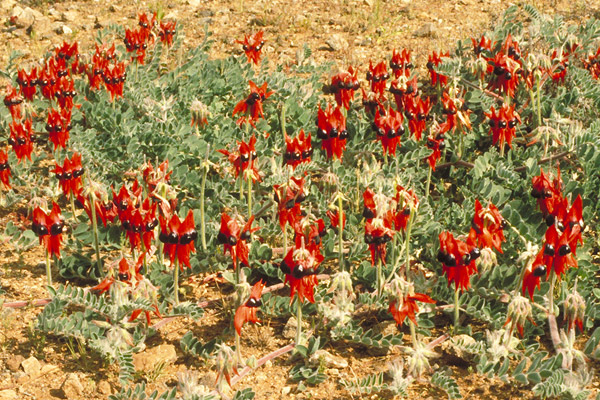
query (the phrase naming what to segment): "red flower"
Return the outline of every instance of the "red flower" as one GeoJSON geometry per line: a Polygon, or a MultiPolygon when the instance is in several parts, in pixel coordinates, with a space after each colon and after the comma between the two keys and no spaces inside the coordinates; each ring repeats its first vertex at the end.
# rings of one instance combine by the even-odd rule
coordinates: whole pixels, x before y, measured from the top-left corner
{"type": "Polygon", "coordinates": [[[543,169],[540,168],[540,175],[532,178],[532,184],[533,188],[531,194],[537,201],[539,207],[545,219],[549,215],[556,215],[555,207],[556,199],[562,199],[562,181],[560,177],[560,169],[558,169],[556,178],[551,183],[549,177],[543,173],[543,169]]]}
{"type": "Polygon", "coordinates": [[[248,243],[252,233],[260,228],[251,228],[254,219],[253,215],[246,223],[241,230],[237,220],[230,217],[224,212],[221,217],[221,224],[217,239],[218,243],[224,245],[224,253],[229,252],[232,258],[234,269],[237,269],[238,261],[244,266],[249,266],[249,261],[248,256],[249,254],[248,243]]]}
{"type": "MultiPolygon", "coordinates": [[[[126,235],[129,240],[132,250],[138,248],[143,241],[146,251],[150,248],[152,240],[154,239],[154,228],[158,225],[158,221],[156,217],[156,211],[157,203],[151,202],[147,197],[140,207],[134,207],[132,203],[128,203],[127,208],[123,211],[119,211],[119,217],[122,223],[122,227],[126,231],[126,235]]],[[[121,201],[120,205],[124,204],[121,201]]]]}
{"type": "Polygon", "coordinates": [[[173,39],[176,32],[176,22],[174,21],[162,22],[161,20],[160,25],[160,29],[159,34],[161,42],[166,45],[170,47],[173,43],[173,39]]]}
{"type": "Polygon", "coordinates": [[[31,73],[27,74],[24,69],[18,71],[17,83],[18,83],[20,88],[20,92],[26,99],[31,101],[35,95],[36,91],[37,77],[37,68],[32,68],[31,73]]]}
{"type": "Polygon", "coordinates": [[[294,230],[295,233],[294,240],[296,248],[300,248],[304,244],[307,249],[313,253],[317,253],[320,252],[322,245],[321,238],[327,234],[324,221],[320,219],[315,220],[308,217],[299,218],[295,221],[294,230]]]}
{"type": "Polygon", "coordinates": [[[241,117],[240,117],[236,123],[241,126],[243,123],[248,122],[254,127],[259,118],[264,118],[263,107],[263,101],[273,94],[273,91],[267,92],[267,82],[264,82],[262,86],[258,87],[253,81],[249,81],[250,93],[248,97],[237,104],[234,109],[232,116],[234,116],[239,113],[245,114],[241,117]]]}
{"type": "Polygon", "coordinates": [[[159,183],[169,183],[171,175],[173,171],[169,171],[169,164],[168,160],[164,160],[155,170],[150,161],[145,165],[142,171],[143,178],[146,185],[148,189],[148,193],[151,195],[154,193],[156,188],[159,183]]]}
{"type": "Polygon", "coordinates": [[[410,70],[414,67],[410,61],[411,52],[407,49],[403,49],[400,53],[394,48],[390,62],[390,66],[396,79],[402,76],[408,78],[410,75],[410,70]]]}
{"type": "Polygon", "coordinates": [[[374,265],[380,260],[384,265],[386,262],[387,243],[392,240],[395,233],[392,229],[392,219],[387,217],[385,218],[374,218],[366,221],[365,228],[364,241],[368,245],[371,256],[372,265],[374,265]]]}
{"type": "Polygon", "coordinates": [[[558,50],[554,49],[551,58],[553,61],[553,66],[547,70],[547,72],[555,83],[564,83],[566,76],[567,72],[567,68],[569,64],[569,56],[564,53],[559,56],[558,50]]]}
{"type": "Polygon", "coordinates": [[[396,193],[394,199],[397,204],[396,209],[393,214],[395,231],[406,230],[411,213],[411,209],[415,209],[418,208],[419,200],[412,189],[405,189],[400,185],[396,185],[396,193]]]}
{"type": "Polygon", "coordinates": [[[514,92],[519,82],[519,76],[518,72],[520,69],[520,64],[509,56],[502,52],[498,52],[494,57],[495,58],[489,60],[488,69],[488,74],[491,74],[491,79],[488,85],[488,89],[493,90],[498,89],[500,92],[505,94],[512,98],[514,97],[514,92]]]}
{"type": "Polygon", "coordinates": [[[10,136],[8,142],[12,147],[18,159],[19,164],[23,159],[28,158],[31,162],[31,154],[33,150],[32,133],[32,123],[31,119],[28,119],[23,123],[13,121],[9,126],[10,128],[10,136]]]}
{"type": "Polygon", "coordinates": [[[447,276],[449,285],[454,281],[456,290],[460,287],[463,291],[470,287],[470,276],[477,272],[477,268],[474,261],[479,257],[479,252],[477,248],[454,238],[451,232],[445,231],[439,234],[440,250],[437,257],[438,261],[443,262],[443,271],[447,276]]]}
{"type": "Polygon", "coordinates": [[[542,276],[546,275],[547,269],[544,263],[543,256],[543,252],[539,252],[534,261],[530,267],[526,269],[523,277],[522,290],[523,295],[527,291],[531,300],[533,300],[533,295],[536,288],[539,289],[540,287],[540,280],[542,276]]]}
{"type": "Polygon", "coordinates": [[[58,180],[63,193],[66,197],[75,196],[75,198],[82,192],[82,176],[84,172],[81,162],[81,155],[78,153],[74,153],[70,159],[66,157],[65,158],[62,166],[55,162],[55,169],[51,172],[55,172],[55,176],[58,180]]]}
{"type": "Polygon", "coordinates": [[[237,308],[234,318],[234,327],[239,335],[241,335],[241,329],[246,322],[256,323],[261,321],[256,316],[257,308],[262,305],[261,297],[263,289],[267,285],[261,280],[253,285],[249,299],[242,305],[237,308]]]}
{"type": "MultiPolygon", "coordinates": [[[[542,261],[546,268],[547,278],[553,270],[559,279],[567,270],[572,267],[577,268],[577,261],[574,255],[576,251],[577,241],[579,240],[581,233],[580,225],[576,224],[572,228],[568,225],[561,234],[557,230],[555,225],[551,225],[547,230],[545,236],[544,246],[536,258],[536,261],[542,261]]],[[[537,265],[535,261],[533,265],[537,265]]]]}
{"type": "Polygon", "coordinates": [[[299,164],[306,162],[310,162],[313,151],[310,132],[307,137],[301,128],[299,135],[293,138],[288,137],[286,132],[284,135],[286,146],[286,151],[283,156],[285,166],[286,165],[291,165],[294,170],[299,164]]]}
{"type": "Polygon", "coordinates": [[[428,58],[427,66],[431,79],[431,85],[434,86],[438,83],[443,87],[447,85],[448,77],[444,75],[440,74],[436,72],[435,68],[442,63],[442,57],[449,57],[449,52],[444,53],[440,52],[439,55],[434,51],[428,58]]]}
{"type": "Polygon", "coordinates": [[[472,38],[471,39],[473,46],[473,48],[475,55],[479,57],[483,52],[485,50],[491,53],[492,49],[491,39],[486,38],[483,34],[478,42],[477,43],[476,39],[472,38]]]}
{"type": "Polygon", "coordinates": [[[120,189],[118,193],[115,193],[114,188],[112,191],[112,203],[115,205],[120,221],[123,222],[123,216],[129,208],[133,208],[139,201],[141,197],[142,191],[142,187],[138,183],[136,179],[133,184],[131,192],[123,185],[120,189]]]}
{"type": "Polygon", "coordinates": [[[306,196],[304,192],[304,178],[299,178],[291,177],[287,184],[273,186],[274,192],[274,198],[278,205],[278,214],[280,226],[283,231],[287,222],[293,228],[301,218],[301,214],[300,203],[304,200],[306,196]]]}
{"type": "Polygon", "coordinates": [[[92,62],[89,67],[86,66],[85,71],[88,77],[89,85],[92,90],[99,89],[104,81],[103,77],[109,65],[109,61],[116,58],[114,42],[109,49],[106,45],[98,46],[96,43],[96,50],[92,58],[92,62]]]}
{"type": "Polygon", "coordinates": [[[514,105],[509,106],[504,103],[502,107],[498,112],[498,115],[492,105],[490,112],[484,114],[490,119],[489,123],[494,145],[499,142],[501,147],[506,142],[512,149],[512,141],[516,134],[516,125],[522,121],[519,114],[515,112],[514,105]]]}
{"type": "Polygon", "coordinates": [[[38,77],[37,83],[41,88],[41,92],[44,97],[48,99],[52,99],[55,94],[55,87],[58,77],[55,64],[54,59],[50,59],[43,67],[40,71],[38,77]]]}
{"type": "MultiPolygon", "coordinates": [[[[444,132],[453,131],[459,123],[470,130],[471,126],[469,115],[471,111],[469,110],[463,110],[464,100],[458,97],[452,97],[445,91],[444,91],[442,100],[443,110],[442,112],[446,115],[446,120],[444,123],[445,127],[443,128],[444,132]]],[[[462,128],[463,134],[466,134],[466,130],[462,128]]]]}
{"type": "Polygon", "coordinates": [[[417,141],[421,141],[422,133],[426,127],[426,122],[429,117],[429,112],[431,111],[432,105],[428,96],[425,101],[420,97],[408,97],[407,99],[405,113],[408,120],[409,129],[417,141]]]}
{"type": "Polygon", "coordinates": [[[65,41],[64,40],[62,45],[55,48],[55,58],[69,61],[73,58],[76,63],[78,56],[78,43],[76,42],[70,44],[65,41]]]}
{"type": "Polygon", "coordinates": [[[428,137],[426,144],[427,148],[431,149],[432,153],[427,157],[427,161],[432,171],[435,171],[436,164],[441,158],[441,150],[443,150],[445,146],[444,139],[443,135],[437,135],[438,139],[435,137],[428,137]]]}
{"type": "Polygon", "coordinates": [[[124,43],[128,52],[133,53],[131,56],[131,61],[136,60],[138,63],[143,65],[146,53],[147,44],[146,41],[148,35],[144,29],[142,28],[136,30],[132,30],[126,29],[125,34],[124,43]]]}
{"type": "Polygon", "coordinates": [[[284,284],[289,282],[291,290],[290,297],[290,304],[293,300],[294,294],[298,293],[298,298],[301,303],[306,299],[310,302],[314,304],[314,288],[318,283],[316,274],[318,265],[323,261],[324,257],[318,252],[310,250],[301,245],[299,248],[296,247],[289,250],[282,262],[280,268],[286,276],[284,284]]]}
{"type": "Polygon", "coordinates": [[[361,87],[362,95],[362,103],[365,108],[366,113],[372,116],[379,109],[383,110],[385,109],[384,105],[383,105],[386,99],[382,96],[378,96],[375,92],[371,91],[367,93],[364,88],[361,87]]]}
{"type": "Polygon", "coordinates": [[[357,77],[357,72],[351,65],[347,71],[343,71],[332,77],[331,81],[331,85],[325,87],[324,91],[335,95],[336,102],[339,107],[343,107],[349,110],[350,106],[350,102],[354,97],[355,92],[360,86],[357,77]]]}
{"type": "MultiPolygon", "coordinates": [[[[253,174],[253,182],[256,182],[260,180],[260,176],[256,164],[257,155],[255,150],[256,138],[253,134],[248,143],[241,141],[237,142],[239,147],[237,153],[231,153],[228,151],[223,149],[217,150],[221,153],[227,156],[234,168],[234,174],[236,178],[242,173],[242,175],[249,167],[253,174]]],[[[244,179],[243,174],[242,179],[244,179]]]]}
{"type": "Polygon", "coordinates": [[[375,115],[373,127],[376,132],[377,138],[382,144],[384,155],[387,154],[396,155],[396,147],[400,145],[400,137],[404,134],[403,117],[401,112],[396,111],[390,107],[387,112],[383,111],[381,114],[379,110],[377,110],[375,115]]]}
{"type": "MultiPolygon", "coordinates": [[[[105,228],[107,225],[107,221],[113,222],[117,215],[117,209],[111,201],[105,204],[98,200],[94,200],[94,204],[96,216],[96,221],[100,220],[105,228]]],[[[92,215],[89,197],[84,197],[80,192],[76,198],[79,205],[83,207],[90,220],[92,219],[92,215]]],[[[96,199],[101,198],[101,194],[97,192],[95,194],[96,199]]]]}
{"type": "MultiPolygon", "coordinates": [[[[152,30],[156,23],[156,13],[148,14],[140,13],[138,16],[138,22],[139,28],[143,35],[145,41],[151,38],[150,34],[152,30]]],[[[150,40],[153,41],[153,39],[150,40]]]]}
{"type": "Polygon", "coordinates": [[[32,230],[39,238],[40,244],[43,244],[50,256],[55,256],[60,258],[60,248],[62,240],[62,233],[64,225],[60,212],[60,208],[57,204],[53,202],[53,206],[51,212],[47,215],[41,208],[37,207],[33,210],[33,219],[32,230]]]}
{"type": "Polygon", "coordinates": [[[189,211],[185,219],[182,222],[177,215],[173,215],[168,222],[161,216],[159,218],[161,230],[159,240],[164,243],[164,253],[168,255],[172,265],[177,260],[182,271],[184,265],[191,269],[189,258],[190,253],[195,251],[195,246],[194,242],[197,237],[192,210],[189,211]]]}
{"type": "Polygon", "coordinates": [[[19,121],[22,117],[21,104],[23,101],[23,97],[17,93],[16,88],[9,85],[7,87],[8,94],[4,98],[4,105],[8,108],[11,115],[13,121],[19,121]]]}
{"type": "Polygon", "coordinates": [[[8,155],[6,151],[0,149],[0,181],[6,190],[8,190],[11,188],[10,181],[11,173],[11,169],[8,162],[8,155]]]}
{"type": "Polygon", "coordinates": [[[106,88],[110,95],[110,100],[113,101],[117,97],[123,97],[123,92],[124,84],[126,77],[126,71],[125,62],[117,63],[109,65],[105,68],[103,78],[106,88]]]}
{"type": "Polygon", "coordinates": [[[513,39],[511,34],[509,33],[502,47],[502,51],[506,54],[513,60],[520,64],[521,55],[521,51],[518,43],[513,39]]]}
{"type": "Polygon", "coordinates": [[[383,61],[374,66],[370,60],[369,66],[369,70],[367,73],[366,79],[371,82],[371,91],[383,99],[386,86],[386,82],[389,78],[389,74],[387,70],[385,62],[383,61]]]}
{"type": "Polygon", "coordinates": [[[72,80],[65,77],[66,78],[59,78],[56,87],[55,96],[61,108],[71,110],[74,104],[73,102],[73,98],[76,94],[74,87],[74,83],[72,80]]]}
{"type": "Polygon", "coordinates": [[[417,77],[415,76],[410,80],[404,83],[403,81],[397,79],[391,82],[389,91],[393,94],[398,111],[406,111],[408,103],[419,94],[418,88],[417,77]]]}
{"type": "Polygon", "coordinates": [[[505,240],[503,232],[504,219],[500,214],[496,206],[490,202],[489,206],[484,209],[478,199],[475,202],[475,211],[471,226],[469,237],[481,247],[486,248],[495,248],[498,252],[502,253],[501,245],[505,240]]]}
{"type": "Polygon", "coordinates": [[[258,65],[260,61],[261,56],[261,52],[265,42],[264,43],[263,37],[264,31],[260,31],[252,35],[245,35],[243,40],[236,40],[237,43],[242,44],[243,49],[247,58],[248,62],[252,62],[253,64],[258,65]]]}
{"type": "Polygon", "coordinates": [[[324,111],[319,104],[317,120],[317,137],[322,140],[322,147],[326,152],[327,158],[335,157],[341,159],[346,146],[346,140],[348,137],[348,132],[346,128],[346,120],[339,106],[332,110],[332,106],[329,103],[324,111]]]}
{"type": "Polygon", "coordinates": [[[389,311],[392,315],[397,325],[401,326],[406,318],[407,317],[417,326],[416,318],[416,314],[419,310],[418,306],[416,302],[435,303],[433,299],[427,295],[419,293],[415,293],[414,295],[408,295],[400,300],[400,302],[396,299],[392,300],[389,305],[389,311]]]}
{"type": "Polygon", "coordinates": [[[70,135],[71,123],[71,110],[64,108],[59,111],[51,108],[48,113],[46,128],[49,134],[49,139],[54,145],[54,150],[56,151],[58,147],[65,149],[70,135]]]}
{"type": "MultiPolygon", "coordinates": [[[[336,211],[329,210],[325,213],[330,220],[330,224],[332,228],[336,229],[336,231],[339,230],[340,222],[339,210],[336,209],[336,211]]],[[[345,228],[346,224],[346,215],[347,214],[342,211],[342,215],[341,222],[342,230],[345,228]]]]}

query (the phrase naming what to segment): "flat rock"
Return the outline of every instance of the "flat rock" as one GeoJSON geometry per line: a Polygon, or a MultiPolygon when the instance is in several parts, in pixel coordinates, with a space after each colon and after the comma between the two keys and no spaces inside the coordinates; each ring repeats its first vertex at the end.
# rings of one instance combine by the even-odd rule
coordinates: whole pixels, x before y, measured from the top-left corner
{"type": "Polygon", "coordinates": [[[5,389],[7,390],[0,390],[0,400],[15,400],[19,398],[18,394],[14,390],[10,389],[5,389]]]}
{"type": "Polygon", "coordinates": [[[5,362],[8,368],[11,372],[15,372],[19,371],[21,364],[24,360],[24,356],[18,354],[17,355],[13,355],[9,356],[5,362]]]}
{"type": "Polygon", "coordinates": [[[323,366],[326,368],[331,368],[342,369],[348,367],[348,361],[341,357],[336,356],[325,350],[321,349],[318,350],[309,357],[308,364],[315,366],[323,366]]]}
{"type": "Polygon", "coordinates": [[[41,365],[39,361],[33,356],[32,356],[27,359],[23,360],[21,363],[21,365],[25,373],[29,376],[33,378],[39,376],[41,369],[41,365]]]}
{"type": "Polygon", "coordinates": [[[414,36],[421,37],[436,37],[437,35],[437,29],[434,23],[426,23],[420,28],[414,32],[414,36]]]}
{"type": "Polygon", "coordinates": [[[154,370],[159,363],[163,363],[167,364],[172,363],[177,359],[176,351],[174,346],[170,344],[164,344],[133,355],[133,363],[136,370],[141,371],[150,372],[154,370]]]}
{"type": "Polygon", "coordinates": [[[51,364],[45,364],[41,369],[41,374],[43,375],[51,373],[59,370],[58,366],[51,364]]]}
{"type": "Polygon", "coordinates": [[[1,1],[0,2],[0,9],[4,11],[8,11],[12,9],[12,7],[16,4],[16,0],[3,0],[1,1]]]}
{"type": "Polygon", "coordinates": [[[84,392],[84,388],[79,379],[78,375],[74,373],[69,373],[64,381],[61,386],[60,389],[64,398],[69,399],[77,398],[81,396],[84,392]]]}
{"type": "Polygon", "coordinates": [[[73,22],[79,19],[80,17],[78,12],[74,11],[66,11],[62,13],[61,16],[62,21],[67,22],[73,22]]]}
{"type": "Polygon", "coordinates": [[[340,34],[335,33],[337,34],[332,34],[325,42],[329,51],[341,51],[347,49],[349,45],[347,40],[340,34]]]}
{"type": "Polygon", "coordinates": [[[97,388],[98,392],[103,395],[109,395],[112,393],[112,389],[110,383],[104,380],[103,380],[98,383],[97,388]]]}
{"type": "Polygon", "coordinates": [[[66,35],[71,34],[73,33],[72,29],[67,26],[68,25],[60,24],[55,28],[55,32],[58,34],[64,34],[66,35]]]}

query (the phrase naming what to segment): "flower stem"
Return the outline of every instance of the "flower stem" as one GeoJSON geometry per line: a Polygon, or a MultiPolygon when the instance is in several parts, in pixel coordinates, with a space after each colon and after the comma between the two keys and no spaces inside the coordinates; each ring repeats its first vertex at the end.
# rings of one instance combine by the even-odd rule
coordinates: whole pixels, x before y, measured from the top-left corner
{"type": "Polygon", "coordinates": [[[74,201],[74,195],[72,191],[69,194],[70,205],[72,214],[73,216],[73,218],[76,222],[76,217],[74,201]]]}
{"type": "Polygon", "coordinates": [[[432,168],[429,168],[426,184],[425,194],[425,198],[427,199],[429,195],[430,187],[432,172],[432,168]]]}
{"type": "Polygon", "coordinates": [[[296,303],[297,307],[297,317],[296,315],[297,322],[296,343],[298,346],[301,342],[302,319],[302,308],[299,296],[298,294],[296,303]]]}
{"type": "Polygon", "coordinates": [[[414,323],[409,319],[409,324],[412,342],[413,344],[413,348],[417,349],[417,341],[416,328],[414,323]]]}
{"type": "Polygon", "coordinates": [[[97,266],[100,276],[104,276],[103,271],[99,248],[98,230],[95,203],[94,194],[90,192],[90,208],[91,210],[93,235],[97,266]]]}
{"type": "Polygon", "coordinates": [[[500,149],[500,157],[503,157],[504,155],[505,147],[505,143],[501,138],[500,149]]]}
{"type": "Polygon", "coordinates": [[[243,365],[243,358],[241,352],[241,345],[240,336],[234,328],[235,334],[235,338],[236,356],[238,364],[239,365],[243,365]]]}
{"type": "Polygon", "coordinates": [[[48,286],[52,286],[52,274],[51,269],[50,254],[48,250],[46,250],[46,268],[47,280],[48,286]]]}
{"type": "MultiPolygon", "coordinates": [[[[248,185],[247,189],[248,193],[248,218],[250,219],[252,215],[252,174],[248,174],[248,185]]],[[[252,156],[250,156],[250,162],[252,162],[252,156]]]]}
{"type": "Polygon", "coordinates": [[[179,278],[179,261],[177,257],[175,257],[175,266],[173,274],[174,278],[174,293],[175,305],[179,305],[179,286],[178,282],[179,278]]]}
{"type": "Polygon", "coordinates": [[[381,299],[383,294],[383,285],[384,283],[382,273],[383,273],[382,268],[382,262],[381,258],[379,258],[377,266],[377,299],[381,299]]]}
{"type": "Polygon", "coordinates": [[[338,244],[339,250],[339,268],[342,273],[345,269],[344,265],[343,252],[343,205],[341,193],[338,197],[338,218],[339,216],[338,225],[339,230],[338,232],[339,240],[338,244]]]}
{"type": "Polygon", "coordinates": [[[204,170],[201,184],[200,207],[201,229],[201,238],[202,248],[205,253],[207,250],[206,240],[205,223],[205,191],[206,181],[209,169],[208,162],[207,164],[210,148],[210,143],[207,147],[207,152],[205,160],[204,170]]]}
{"type": "Polygon", "coordinates": [[[146,247],[144,243],[143,234],[140,242],[141,242],[142,251],[143,261],[143,265],[144,275],[148,276],[148,267],[146,254],[147,252],[146,247]]]}
{"type": "Polygon", "coordinates": [[[408,272],[410,269],[410,240],[412,227],[414,216],[413,208],[410,206],[410,212],[408,224],[406,234],[406,260],[404,274],[407,278],[408,280],[408,272]]]}
{"type": "Polygon", "coordinates": [[[456,333],[459,327],[459,309],[460,311],[459,304],[459,291],[458,287],[455,288],[454,301],[454,332],[456,333]]]}
{"type": "Polygon", "coordinates": [[[548,294],[548,322],[551,339],[555,349],[557,350],[560,348],[561,342],[557,327],[556,316],[554,312],[554,289],[556,281],[556,275],[552,269],[550,276],[550,286],[548,294]]]}

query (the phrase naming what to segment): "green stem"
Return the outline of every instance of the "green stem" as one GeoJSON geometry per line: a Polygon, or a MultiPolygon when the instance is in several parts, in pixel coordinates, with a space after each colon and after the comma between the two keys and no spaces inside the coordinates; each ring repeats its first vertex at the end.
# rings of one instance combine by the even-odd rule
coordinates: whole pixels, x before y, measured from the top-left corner
{"type": "Polygon", "coordinates": [[[339,248],[339,268],[342,273],[345,269],[344,265],[343,252],[343,205],[341,193],[338,196],[338,228],[339,228],[338,232],[339,240],[338,244],[339,248]]]}
{"type": "Polygon", "coordinates": [[[432,172],[432,168],[429,168],[426,184],[425,194],[425,198],[427,199],[429,195],[430,187],[432,172]]]}
{"type": "Polygon", "coordinates": [[[460,311],[459,304],[459,291],[458,287],[455,288],[454,301],[454,329],[455,333],[456,333],[459,327],[459,309],[460,311]]]}
{"type": "Polygon", "coordinates": [[[285,103],[282,103],[281,111],[280,116],[280,121],[282,137],[284,138],[284,147],[285,145],[286,128],[285,125],[285,103]]]}
{"type": "Polygon", "coordinates": [[[47,280],[48,286],[52,286],[52,274],[51,269],[50,254],[48,250],[46,250],[46,268],[47,280]]]}
{"type": "Polygon", "coordinates": [[[377,266],[377,290],[378,294],[377,295],[377,299],[381,299],[383,295],[383,285],[384,283],[382,273],[383,275],[382,266],[382,262],[381,258],[379,258],[377,266]]]}
{"type": "Polygon", "coordinates": [[[239,365],[243,365],[243,358],[241,352],[241,346],[240,335],[235,330],[235,336],[236,356],[238,364],[239,365]]]}
{"type": "Polygon", "coordinates": [[[148,270],[147,259],[146,255],[147,251],[144,242],[143,237],[142,235],[141,242],[142,251],[143,261],[143,265],[144,275],[146,275],[147,276],[149,271],[148,270]]]}
{"type": "Polygon", "coordinates": [[[70,205],[72,214],[73,214],[73,219],[76,221],[75,207],[74,202],[74,195],[72,191],[69,194],[70,205]]]}
{"type": "Polygon", "coordinates": [[[208,162],[207,164],[210,148],[210,143],[207,147],[207,152],[205,160],[204,170],[201,184],[200,207],[201,229],[201,238],[202,248],[205,253],[207,250],[206,240],[205,223],[205,191],[206,181],[209,169],[208,162]]]}
{"type": "Polygon", "coordinates": [[[406,234],[406,258],[405,269],[404,274],[408,281],[408,272],[410,269],[410,240],[414,216],[412,207],[411,206],[408,224],[406,234]]]}
{"type": "MultiPolygon", "coordinates": [[[[252,174],[248,174],[248,189],[247,187],[248,195],[248,218],[250,219],[252,215],[252,174]]],[[[250,155],[250,163],[252,162],[252,158],[250,155]]]]}
{"type": "Polygon", "coordinates": [[[97,266],[100,276],[104,275],[103,273],[102,262],[101,262],[99,246],[98,231],[96,212],[94,194],[90,192],[90,208],[91,210],[93,235],[97,266]]]}
{"type": "Polygon", "coordinates": [[[175,305],[179,305],[179,286],[178,282],[179,278],[179,261],[177,257],[175,257],[175,266],[173,274],[174,280],[174,291],[175,305]]]}
{"type": "Polygon", "coordinates": [[[413,344],[413,348],[416,349],[417,347],[417,341],[416,328],[414,323],[409,319],[409,324],[412,342],[413,344]]]}
{"type": "Polygon", "coordinates": [[[297,307],[297,317],[296,315],[297,323],[296,342],[296,346],[297,345],[301,344],[301,340],[302,320],[302,308],[299,296],[297,294],[297,299],[296,303],[297,307]]]}
{"type": "Polygon", "coordinates": [[[503,157],[504,156],[505,146],[505,142],[503,141],[501,141],[500,148],[500,157],[503,157]]]}

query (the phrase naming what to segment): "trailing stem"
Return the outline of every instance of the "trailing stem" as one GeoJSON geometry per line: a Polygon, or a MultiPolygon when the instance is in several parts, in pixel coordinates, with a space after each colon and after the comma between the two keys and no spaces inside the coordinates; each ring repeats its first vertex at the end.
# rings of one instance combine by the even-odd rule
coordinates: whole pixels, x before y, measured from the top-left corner
{"type": "Polygon", "coordinates": [[[179,305],[179,287],[178,283],[179,275],[179,261],[177,257],[175,259],[175,266],[173,275],[174,279],[174,295],[175,305],[179,305]]]}
{"type": "Polygon", "coordinates": [[[339,268],[341,272],[344,272],[345,266],[344,268],[343,249],[343,203],[341,193],[338,196],[338,226],[339,230],[338,233],[339,239],[338,237],[339,257],[339,268]]]}
{"type": "Polygon", "coordinates": [[[414,212],[412,206],[409,206],[410,210],[409,220],[408,222],[406,234],[406,257],[405,268],[404,273],[408,280],[408,272],[410,268],[410,240],[412,227],[414,216],[414,212]]]}
{"type": "Polygon", "coordinates": [[[52,274],[51,269],[50,254],[48,250],[46,250],[46,268],[47,280],[48,286],[52,286],[52,274]]]}
{"type": "Polygon", "coordinates": [[[426,184],[425,194],[425,198],[428,199],[430,188],[431,179],[432,173],[432,168],[429,168],[426,184]]]}
{"type": "Polygon", "coordinates": [[[205,191],[206,181],[209,169],[208,160],[209,153],[210,149],[210,143],[207,147],[207,151],[204,163],[203,164],[203,175],[201,183],[200,206],[201,230],[201,242],[203,251],[205,252],[207,251],[205,225],[205,191]]]}
{"type": "Polygon", "coordinates": [[[378,294],[376,298],[381,299],[383,295],[383,288],[384,280],[383,282],[382,260],[380,256],[379,258],[377,268],[377,290],[378,294]]]}

